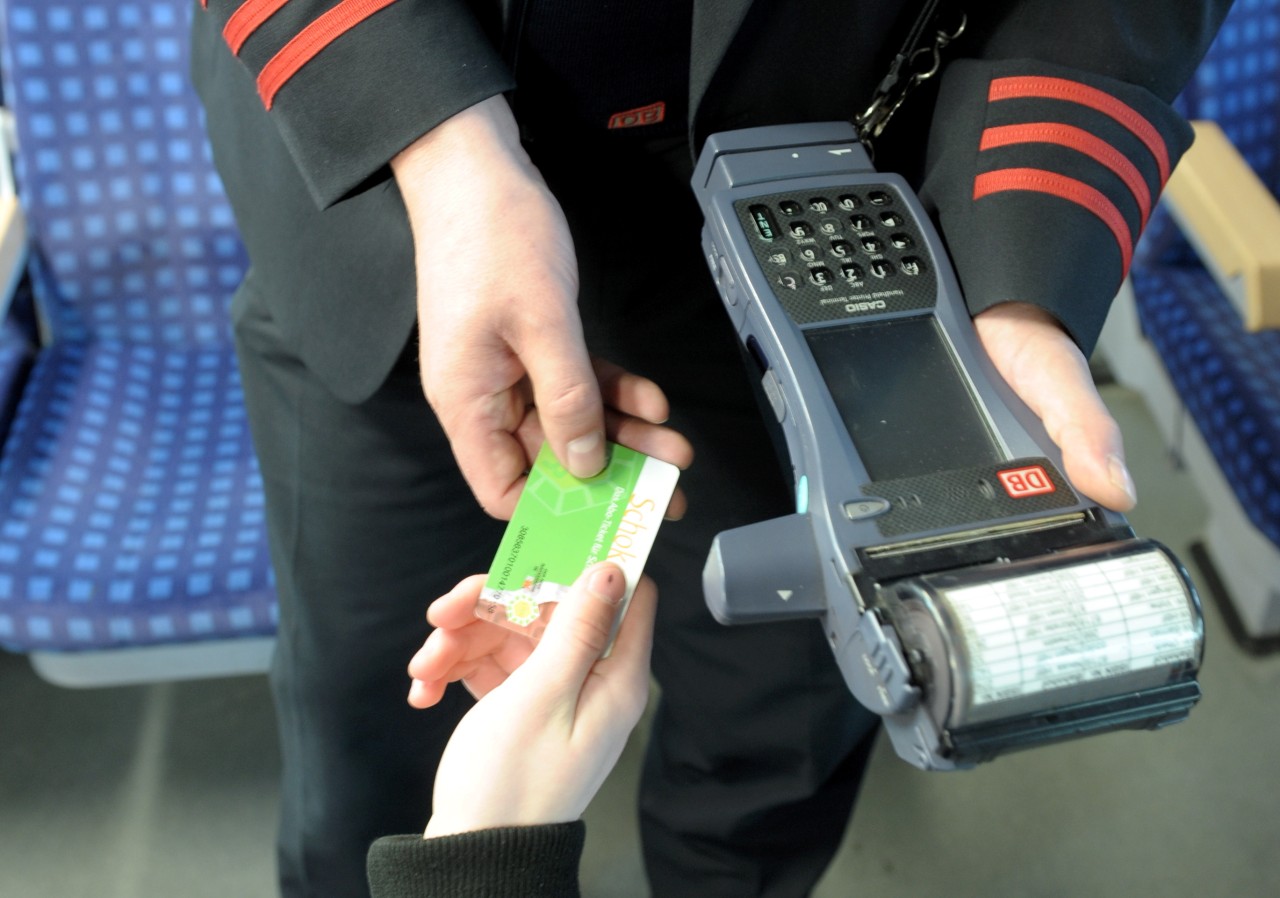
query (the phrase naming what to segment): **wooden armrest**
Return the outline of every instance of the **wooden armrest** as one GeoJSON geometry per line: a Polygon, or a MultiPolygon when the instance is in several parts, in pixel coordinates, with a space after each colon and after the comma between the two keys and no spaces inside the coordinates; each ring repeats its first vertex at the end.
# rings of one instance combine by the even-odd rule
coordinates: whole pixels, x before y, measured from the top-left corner
{"type": "Polygon", "coordinates": [[[1215,122],[1194,121],[1195,140],[1189,151],[1182,157],[1164,190],[1169,210],[1220,286],[1239,311],[1247,331],[1280,327],[1280,205],[1215,122]]]}
{"type": "Polygon", "coordinates": [[[0,291],[0,320],[7,313],[15,285],[19,280],[26,262],[27,242],[27,234],[25,218],[17,198],[11,194],[0,195],[0,291]]]}
{"type": "Polygon", "coordinates": [[[16,286],[24,270],[27,259],[27,231],[24,213],[16,196],[11,161],[10,148],[14,143],[12,114],[6,106],[0,106],[0,292],[0,321],[6,316],[16,286]]]}

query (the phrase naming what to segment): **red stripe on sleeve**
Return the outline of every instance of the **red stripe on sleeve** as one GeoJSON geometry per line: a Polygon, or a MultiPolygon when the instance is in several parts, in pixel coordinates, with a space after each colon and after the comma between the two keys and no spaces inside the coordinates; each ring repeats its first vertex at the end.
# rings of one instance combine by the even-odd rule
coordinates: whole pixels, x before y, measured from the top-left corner
{"type": "Polygon", "coordinates": [[[296,35],[271,58],[261,71],[257,80],[259,95],[268,110],[272,108],[275,95],[286,82],[333,41],[370,16],[397,0],[343,0],[339,4],[317,18],[296,35]]]}
{"type": "Polygon", "coordinates": [[[1100,163],[1119,177],[1132,193],[1140,211],[1140,226],[1144,227],[1150,214],[1151,200],[1149,187],[1139,171],[1128,158],[1104,140],[1078,127],[1059,123],[1044,122],[990,127],[983,132],[980,143],[980,150],[1025,143],[1050,143],[1063,146],[1079,152],[1100,163]]]}
{"type": "Polygon", "coordinates": [[[995,78],[991,83],[988,98],[990,102],[1029,97],[1065,100],[1083,105],[1103,113],[1119,122],[1141,140],[1153,155],[1158,166],[1161,188],[1170,176],[1170,165],[1167,147],[1157,129],[1144,117],[1134,109],[1110,94],[1079,82],[1061,78],[1037,76],[995,78]]]}
{"type": "Polygon", "coordinates": [[[246,0],[229,18],[222,33],[233,54],[239,54],[241,48],[250,35],[285,4],[289,0],[246,0]]]}
{"type": "Polygon", "coordinates": [[[975,179],[973,199],[978,200],[997,193],[1011,191],[1027,191],[1047,194],[1073,202],[1094,214],[1110,229],[1117,242],[1122,260],[1122,279],[1128,272],[1132,256],[1133,241],[1123,216],[1113,203],[1098,190],[1078,180],[1049,171],[1027,168],[1011,168],[980,174],[975,179]]]}

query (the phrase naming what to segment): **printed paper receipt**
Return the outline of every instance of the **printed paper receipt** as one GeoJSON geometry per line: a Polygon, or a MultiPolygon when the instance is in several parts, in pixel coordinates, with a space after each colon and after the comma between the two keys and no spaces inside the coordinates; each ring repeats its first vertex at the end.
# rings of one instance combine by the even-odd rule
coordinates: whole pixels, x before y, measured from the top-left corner
{"type": "Polygon", "coordinates": [[[514,513],[496,553],[475,611],[478,617],[535,638],[543,631],[555,605],[585,568],[604,559],[617,563],[625,574],[626,589],[615,633],[635,589],[680,474],[677,467],[616,444],[609,444],[609,462],[601,475],[581,481],[563,469],[545,443],[534,463],[514,513]]]}
{"type": "Polygon", "coordinates": [[[1105,560],[1054,573],[1047,573],[948,591],[947,597],[962,631],[964,644],[976,671],[972,700],[974,706],[1145,669],[1157,669],[1191,662],[1197,625],[1177,572],[1165,557],[1154,554],[1105,560]]]}

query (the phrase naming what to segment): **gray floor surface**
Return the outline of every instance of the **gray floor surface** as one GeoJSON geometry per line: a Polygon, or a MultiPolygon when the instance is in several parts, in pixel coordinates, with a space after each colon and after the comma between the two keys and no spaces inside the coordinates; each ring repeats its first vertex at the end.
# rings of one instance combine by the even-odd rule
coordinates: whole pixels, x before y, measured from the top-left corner
{"type": "MultiPolygon", "coordinates": [[[[1205,697],[1186,722],[1160,732],[1112,734],[1010,756],[964,773],[923,773],[898,760],[885,743],[879,746],[840,851],[815,896],[967,896],[1035,898],[1280,897],[1280,655],[1254,657],[1232,642],[1213,603],[1206,600],[1207,652],[1201,679],[1205,697]]],[[[139,687],[71,691],[48,685],[35,676],[24,658],[0,653],[0,897],[80,898],[265,898],[273,894],[272,844],[278,771],[272,715],[265,679],[255,676],[139,687]]],[[[1163,541],[1184,558],[1204,515],[1193,485],[1167,459],[1139,397],[1121,387],[1107,386],[1103,395],[1123,426],[1141,502],[1131,519],[1139,532],[1163,541]]],[[[645,895],[633,820],[637,769],[644,723],[588,813],[588,846],[582,872],[587,898],[638,898],[645,895]]]]}

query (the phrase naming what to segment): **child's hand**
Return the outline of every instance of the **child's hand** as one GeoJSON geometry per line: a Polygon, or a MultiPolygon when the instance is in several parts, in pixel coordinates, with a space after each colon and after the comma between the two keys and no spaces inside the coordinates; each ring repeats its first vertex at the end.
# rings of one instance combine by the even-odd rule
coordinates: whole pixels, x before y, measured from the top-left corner
{"type": "Polygon", "coordinates": [[[539,642],[476,618],[473,610],[485,577],[470,577],[433,605],[427,617],[437,628],[408,665],[414,680],[408,701],[416,707],[427,707],[438,701],[448,683],[459,680],[481,701],[462,719],[446,747],[436,775],[433,810],[426,837],[493,827],[577,820],[613,767],[647,704],[656,588],[647,577],[639,582],[609,658],[601,660],[626,586],[621,569],[609,562],[587,569],[558,607],[539,642]]]}

